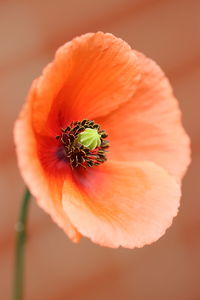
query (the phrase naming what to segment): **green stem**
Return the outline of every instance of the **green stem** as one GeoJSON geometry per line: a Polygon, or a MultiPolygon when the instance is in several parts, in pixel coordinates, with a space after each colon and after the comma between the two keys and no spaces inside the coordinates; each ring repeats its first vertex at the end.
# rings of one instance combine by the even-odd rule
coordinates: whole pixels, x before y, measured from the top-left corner
{"type": "Polygon", "coordinates": [[[16,239],[16,247],[15,268],[15,275],[14,279],[13,296],[12,300],[22,300],[23,286],[23,276],[24,256],[24,248],[26,237],[26,224],[28,208],[30,200],[30,193],[28,189],[26,189],[24,195],[21,206],[20,210],[19,219],[16,225],[17,236],[16,239]]]}

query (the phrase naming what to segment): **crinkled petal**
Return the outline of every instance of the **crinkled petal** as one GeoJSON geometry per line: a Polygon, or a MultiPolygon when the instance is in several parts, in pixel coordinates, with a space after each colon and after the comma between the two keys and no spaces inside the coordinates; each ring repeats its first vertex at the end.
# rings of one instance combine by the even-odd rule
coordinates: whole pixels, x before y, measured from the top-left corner
{"type": "Polygon", "coordinates": [[[45,174],[43,169],[38,158],[37,146],[37,142],[32,129],[31,124],[31,107],[30,102],[27,102],[22,111],[19,118],[15,123],[14,134],[19,167],[24,180],[31,193],[36,199],[38,203],[54,220],[65,232],[72,240],[76,242],[80,239],[80,234],[74,227],[69,220],[67,216],[64,212],[62,208],[61,201],[61,195],[63,182],[63,178],[59,176],[56,178],[53,173],[52,176],[45,174]]]}
{"type": "Polygon", "coordinates": [[[47,66],[42,75],[37,81],[35,88],[33,111],[33,122],[35,130],[40,132],[48,127],[49,132],[53,132],[68,124],[73,120],[89,119],[104,115],[114,110],[120,105],[128,100],[133,94],[136,89],[140,75],[138,60],[136,55],[126,43],[120,39],[115,37],[111,34],[106,34],[99,32],[86,34],[74,39],[63,46],[57,51],[54,61],[47,66]]]}
{"type": "Polygon", "coordinates": [[[181,120],[181,113],[177,101],[174,96],[170,85],[165,75],[156,63],[137,52],[137,56],[140,63],[142,76],[140,83],[136,92],[130,101],[105,118],[96,119],[108,133],[110,142],[109,156],[111,159],[131,161],[146,160],[152,161],[162,166],[171,174],[175,176],[179,180],[182,178],[190,161],[190,152],[189,139],[183,128],[181,120]]]}
{"type": "Polygon", "coordinates": [[[165,170],[153,163],[149,162],[122,162],[110,161],[99,167],[77,174],[72,180],[66,180],[63,189],[63,207],[73,225],[74,225],[81,234],[89,238],[94,242],[104,246],[113,247],[123,246],[129,248],[140,247],[153,242],[160,238],[171,224],[173,217],[177,214],[180,198],[180,186],[173,177],[169,175],[165,170]]]}

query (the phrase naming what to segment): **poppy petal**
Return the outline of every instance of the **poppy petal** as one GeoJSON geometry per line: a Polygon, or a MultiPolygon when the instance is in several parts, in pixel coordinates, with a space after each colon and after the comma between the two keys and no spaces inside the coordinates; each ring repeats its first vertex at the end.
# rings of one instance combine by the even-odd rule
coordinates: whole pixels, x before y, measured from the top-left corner
{"type": "Polygon", "coordinates": [[[174,177],[170,176],[165,170],[153,163],[149,162],[121,162],[111,161],[97,168],[93,168],[90,172],[86,172],[70,180],[65,181],[63,188],[63,207],[73,224],[81,234],[89,238],[94,242],[104,246],[113,247],[123,246],[129,248],[140,247],[153,242],[162,236],[167,228],[171,225],[173,217],[177,214],[180,197],[180,185],[175,181],[174,177]]]}
{"type": "Polygon", "coordinates": [[[36,141],[31,125],[31,107],[30,102],[27,102],[23,108],[19,118],[15,123],[14,134],[19,167],[23,177],[32,195],[36,198],[37,202],[53,219],[65,232],[72,240],[76,242],[80,239],[80,235],[71,223],[62,208],[61,201],[61,197],[62,185],[63,183],[59,177],[58,178],[47,176],[42,168],[38,158],[37,148],[36,141]]]}
{"type": "Polygon", "coordinates": [[[183,176],[190,161],[190,154],[189,139],[183,128],[181,121],[181,113],[177,101],[172,93],[172,89],[165,75],[155,62],[141,54],[137,52],[137,56],[140,63],[142,73],[140,83],[136,92],[130,101],[105,118],[96,119],[96,122],[100,123],[109,135],[110,147],[108,156],[112,159],[130,161],[145,160],[152,161],[168,170],[169,173],[175,176],[179,180],[183,176]]]}
{"type": "Polygon", "coordinates": [[[137,57],[128,44],[122,40],[113,36],[112,34],[106,34],[99,32],[86,34],[76,38],[62,46],[57,52],[54,61],[45,68],[43,74],[37,81],[35,88],[35,99],[33,109],[33,118],[35,130],[41,132],[44,128],[48,127],[55,131],[55,127],[60,128],[73,120],[88,119],[104,115],[114,110],[121,104],[129,100],[136,89],[140,76],[140,69],[137,57]],[[49,124],[46,126],[47,119],[49,119],[49,124]]]}

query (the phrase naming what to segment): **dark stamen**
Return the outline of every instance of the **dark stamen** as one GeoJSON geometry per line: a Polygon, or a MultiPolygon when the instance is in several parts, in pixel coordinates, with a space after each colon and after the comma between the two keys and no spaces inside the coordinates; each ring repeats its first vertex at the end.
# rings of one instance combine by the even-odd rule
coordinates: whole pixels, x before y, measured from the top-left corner
{"type": "Polygon", "coordinates": [[[65,128],[61,128],[61,134],[56,136],[56,139],[60,141],[61,146],[58,151],[58,156],[61,160],[61,156],[65,160],[69,162],[72,168],[77,168],[75,167],[82,166],[83,168],[97,166],[106,161],[106,150],[109,146],[109,141],[103,140],[108,136],[104,130],[100,130],[100,126],[93,121],[84,119],[85,120],[73,122],[65,128]],[[96,129],[100,136],[101,142],[100,146],[95,148],[96,149],[91,150],[83,145],[78,141],[78,135],[82,132],[87,128],[96,129]]]}

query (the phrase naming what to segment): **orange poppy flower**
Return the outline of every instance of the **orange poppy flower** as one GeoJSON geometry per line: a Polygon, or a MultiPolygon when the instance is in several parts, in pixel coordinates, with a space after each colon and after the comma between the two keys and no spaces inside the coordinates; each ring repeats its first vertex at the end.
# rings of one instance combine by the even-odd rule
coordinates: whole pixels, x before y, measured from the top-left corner
{"type": "Polygon", "coordinates": [[[114,247],[121,246],[131,248],[144,246],[160,238],[171,224],[173,218],[177,213],[181,196],[180,187],[181,179],[189,163],[189,140],[182,126],[180,110],[169,83],[162,71],[153,61],[132,49],[123,41],[110,34],[99,33],[90,33],[77,38],[66,44],[57,51],[54,61],[47,66],[40,77],[34,81],[25,104],[15,125],[14,133],[19,166],[23,177],[32,194],[40,205],[67,234],[74,241],[78,241],[82,235],[103,246],[114,247]]]}

